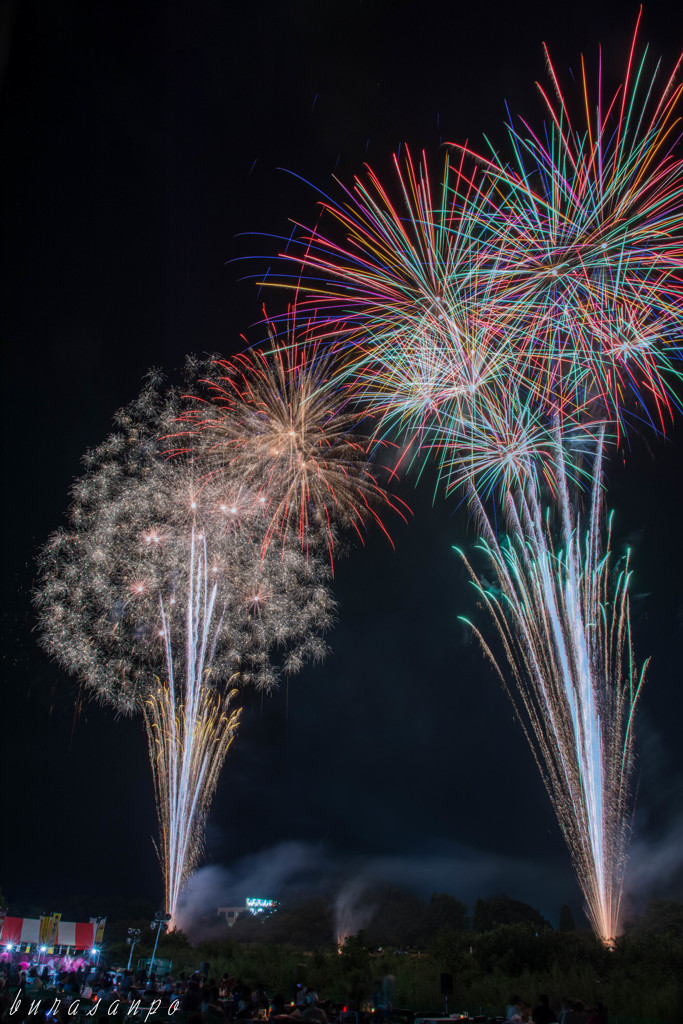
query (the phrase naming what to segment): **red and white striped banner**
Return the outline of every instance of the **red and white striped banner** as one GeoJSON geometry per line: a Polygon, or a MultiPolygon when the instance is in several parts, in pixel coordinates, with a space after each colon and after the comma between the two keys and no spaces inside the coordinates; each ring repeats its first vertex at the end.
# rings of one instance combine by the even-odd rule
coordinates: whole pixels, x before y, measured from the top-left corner
{"type": "MultiPolygon", "coordinates": [[[[4,946],[25,943],[38,944],[40,940],[41,918],[31,919],[6,916],[0,932],[0,944],[4,946]]],[[[49,944],[52,945],[68,946],[77,949],[88,949],[93,947],[95,941],[96,923],[66,922],[59,920],[56,935],[49,944]]]]}

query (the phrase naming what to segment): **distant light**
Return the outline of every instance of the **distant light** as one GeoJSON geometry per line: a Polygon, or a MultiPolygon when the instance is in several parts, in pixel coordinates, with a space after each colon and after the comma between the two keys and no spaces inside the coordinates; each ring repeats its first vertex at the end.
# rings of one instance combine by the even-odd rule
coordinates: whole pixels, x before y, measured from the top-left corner
{"type": "Polygon", "coordinates": [[[5,948],[6,948],[6,951],[12,951],[14,947],[12,943],[8,943],[5,948]]]}
{"type": "Polygon", "coordinates": [[[39,948],[39,952],[44,953],[47,951],[47,947],[43,946],[42,946],[40,947],[39,948]]]}
{"type": "Polygon", "coordinates": [[[274,911],[278,905],[277,901],[273,899],[247,898],[245,902],[248,910],[254,915],[263,913],[267,911],[274,911]]]}
{"type": "Polygon", "coordinates": [[[191,503],[191,508],[194,509],[198,508],[197,507],[196,501],[191,503]]]}

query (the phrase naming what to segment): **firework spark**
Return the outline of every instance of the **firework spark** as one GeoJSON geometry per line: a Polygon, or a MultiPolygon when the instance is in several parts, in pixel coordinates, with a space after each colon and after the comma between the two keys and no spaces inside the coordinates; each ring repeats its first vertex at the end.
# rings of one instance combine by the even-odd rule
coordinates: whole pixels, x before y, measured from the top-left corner
{"type": "Polygon", "coordinates": [[[628,557],[616,572],[611,565],[609,532],[603,554],[601,547],[601,477],[602,447],[599,442],[593,465],[593,486],[587,531],[574,519],[566,479],[560,459],[558,497],[554,503],[562,545],[554,543],[551,519],[544,516],[538,491],[531,484],[509,493],[506,512],[513,534],[500,542],[479,503],[483,537],[479,545],[496,584],[487,585],[462,555],[480,598],[497,631],[515,685],[511,687],[492,647],[478,629],[474,630],[512,700],[551,799],[587,904],[589,916],[597,935],[608,942],[619,932],[619,911],[630,828],[630,779],[633,767],[633,715],[646,668],[638,674],[632,658],[628,592],[629,574],[628,557]]]}

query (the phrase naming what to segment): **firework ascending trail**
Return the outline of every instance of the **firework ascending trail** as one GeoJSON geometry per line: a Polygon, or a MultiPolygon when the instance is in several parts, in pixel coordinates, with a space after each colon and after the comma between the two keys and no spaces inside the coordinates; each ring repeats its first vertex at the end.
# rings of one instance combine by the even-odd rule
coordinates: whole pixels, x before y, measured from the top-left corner
{"type": "Polygon", "coordinates": [[[479,503],[483,536],[479,546],[496,580],[494,587],[483,583],[466,558],[465,562],[484,605],[493,620],[516,685],[509,687],[499,661],[480,630],[474,630],[507,690],[532,749],[554,807],[576,871],[596,934],[608,942],[618,934],[620,901],[630,828],[630,778],[633,766],[632,718],[645,670],[638,675],[632,659],[628,592],[629,560],[616,572],[610,562],[609,533],[603,554],[601,543],[601,477],[602,445],[599,440],[593,467],[593,487],[587,528],[584,535],[579,517],[575,521],[561,459],[554,507],[559,518],[560,546],[553,541],[553,523],[544,516],[537,489],[530,483],[508,493],[506,513],[513,534],[500,542],[479,503]]]}
{"type": "Polygon", "coordinates": [[[306,660],[322,657],[326,648],[319,636],[330,623],[333,605],[326,583],[330,571],[324,562],[292,544],[263,545],[268,526],[258,499],[239,481],[223,481],[219,492],[189,459],[163,457],[158,438],[168,432],[179,411],[175,395],[162,400],[153,386],[117,416],[119,430],[87,457],[88,472],[76,483],[68,528],[51,536],[41,555],[42,580],[37,597],[44,646],[102,700],[125,712],[144,711],[155,780],[167,911],[173,916],[181,887],[201,853],[205,818],[223,760],[238,724],[238,712],[233,710],[235,686],[250,683],[264,690],[275,685],[280,672],[295,673],[306,660]]]}
{"type": "Polygon", "coordinates": [[[239,709],[231,710],[231,703],[237,695],[237,690],[221,693],[209,691],[204,687],[190,687],[187,706],[177,704],[175,691],[167,685],[159,683],[156,690],[147,695],[142,706],[148,738],[160,827],[160,856],[165,876],[165,904],[174,917],[183,884],[196,865],[202,848],[206,816],[229,747],[236,733],[239,722],[239,709]]]}

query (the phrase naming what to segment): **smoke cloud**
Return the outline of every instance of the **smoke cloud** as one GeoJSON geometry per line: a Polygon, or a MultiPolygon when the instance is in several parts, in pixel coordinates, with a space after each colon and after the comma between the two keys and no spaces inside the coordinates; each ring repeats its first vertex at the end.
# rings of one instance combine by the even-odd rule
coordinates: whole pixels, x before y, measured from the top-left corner
{"type": "Polygon", "coordinates": [[[671,898],[683,899],[683,812],[670,821],[656,836],[636,834],[632,842],[625,883],[625,900],[630,912],[641,912],[648,901],[665,896],[671,898]]]}
{"type": "Polygon", "coordinates": [[[365,893],[369,889],[392,885],[408,890],[426,899],[434,892],[448,892],[471,906],[476,898],[504,891],[514,898],[532,903],[550,920],[557,919],[561,903],[580,905],[570,873],[563,889],[555,866],[511,853],[495,855],[455,844],[443,849],[399,856],[383,856],[367,859],[332,853],[321,844],[288,841],[258,852],[229,866],[208,865],[198,870],[188,882],[182,894],[177,915],[178,926],[193,938],[205,938],[224,927],[217,918],[218,906],[242,906],[248,896],[281,899],[307,895],[329,894],[335,917],[335,940],[356,933],[368,924],[375,909],[367,904],[365,893]]]}

